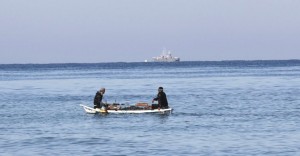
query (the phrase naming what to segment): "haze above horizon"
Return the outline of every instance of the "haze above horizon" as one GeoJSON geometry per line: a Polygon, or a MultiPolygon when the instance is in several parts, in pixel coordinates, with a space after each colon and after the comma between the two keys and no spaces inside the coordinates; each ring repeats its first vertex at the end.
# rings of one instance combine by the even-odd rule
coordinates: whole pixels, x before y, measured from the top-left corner
{"type": "Polygon", "coordinates": [[[277,60],[300,59],[300,8],[300,1],[294,0],[248,0],[242,1],[200,0],[153,0],[149,1],[129,0],[89,0],[85,1],[75,0],[54,1],[46,0],[40,1],[32,0],[24,1],[0,1],[0,64],[27,63],[87,63],[110,62],[142,62],[160,54],[164,47],[172,52],[173,56],[178,56],[183,61],[209,61],[232,60],[277,60]]]}

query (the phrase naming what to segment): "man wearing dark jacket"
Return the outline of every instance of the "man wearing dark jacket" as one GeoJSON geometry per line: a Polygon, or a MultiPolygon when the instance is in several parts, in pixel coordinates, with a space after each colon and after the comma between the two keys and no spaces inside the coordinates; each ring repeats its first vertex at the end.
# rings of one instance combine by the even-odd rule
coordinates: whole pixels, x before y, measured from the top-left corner
{"type": "Polygon", "coordinates": [[[103,95],[105,92],[105,88],[101,88],[100,90],[96,92],[96,94],[94,98],[94,109],[99,108],[100,109],[101,108],[103,104],[102,101],[103,95]]]}
{"type": "Polygon", "coordinates": [[[157,97],[152,100],[152,104],[154,101],[158,101],[158,107],[161,108],[168,108],[168,103],[166,95],[163,90],[163,87],[159,87],[158,90],[158,92],[157,97]]]}

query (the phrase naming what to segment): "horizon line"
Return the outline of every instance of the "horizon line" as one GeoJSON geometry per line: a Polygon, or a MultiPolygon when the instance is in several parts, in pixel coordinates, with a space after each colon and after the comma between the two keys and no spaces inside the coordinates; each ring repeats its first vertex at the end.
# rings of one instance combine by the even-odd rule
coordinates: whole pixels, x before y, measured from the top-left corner
{"type": "Polygon", "coordinates": [[[103,62],[68,62],[61,62],[45,63],[4,63],[0,63],[0,65],[28,65],[32,64],[41,65],[58,64],[97,64],[114,63],[167,63],[172,63],[189,62],[239,62],[237,61],[244,62],[267,61],[300,61],[300,59],[265,59],[257,60],[259,59],[247,60],[242,60],[236,59],[238,60],[198,60],[188,61],[170,62],[157,62],[151,61],[147,62],[139,61],[128,61],[130,62],[125,61],[121,61],[103,62]]]}

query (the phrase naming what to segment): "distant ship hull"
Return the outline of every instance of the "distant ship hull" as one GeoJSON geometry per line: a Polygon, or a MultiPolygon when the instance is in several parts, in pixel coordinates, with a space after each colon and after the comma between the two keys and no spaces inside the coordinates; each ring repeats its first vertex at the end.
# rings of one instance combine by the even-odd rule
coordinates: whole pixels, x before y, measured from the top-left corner
{"type": "Polygon", "coordinates": [[[180,62],[180,58],[164,59],[161,59],[153,58],[153,62],[180,62]]]}

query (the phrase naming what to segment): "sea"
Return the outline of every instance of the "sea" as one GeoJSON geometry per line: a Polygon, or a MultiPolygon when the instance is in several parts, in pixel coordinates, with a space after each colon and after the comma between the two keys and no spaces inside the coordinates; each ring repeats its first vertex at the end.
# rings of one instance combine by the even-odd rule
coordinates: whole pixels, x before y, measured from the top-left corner
{"type": "Polygon", "coordinates": [[[145,62],[87,63],[43,64],[0,64],[0,155],[6,156],[25,155],[86,155],[113,155],[118,156],[141,155],[195,155],[200,156],[215,155],[219,156],[252,155],[262,155],[291,156],[300,155],[300,60],[260,60],[256,61],[194,61],[166,63],[145,62]],[[117,103],[131,105],[141,102],[152,104],[152,100],[157,94],[157,90],[159,86],[163,87],[173,111],[169,114],[87,114],[79,104],[82,104],[93,107],[93,99],[97,91],[102,87],[106,88],[103,101],[109,103],[117,103]]]}

